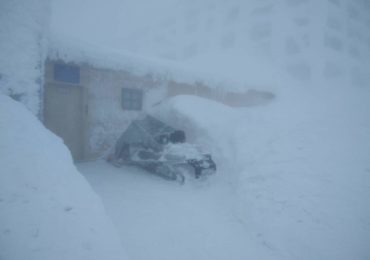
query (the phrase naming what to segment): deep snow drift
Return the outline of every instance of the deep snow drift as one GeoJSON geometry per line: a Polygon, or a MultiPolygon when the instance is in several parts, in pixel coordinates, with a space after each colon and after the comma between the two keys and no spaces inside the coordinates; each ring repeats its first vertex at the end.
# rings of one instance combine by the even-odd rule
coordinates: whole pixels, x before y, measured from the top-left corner
{"type": "Polygon", "coordinates": [[[370,239],[370,209],[369,205],[370,185],[370,140],[369,93],[368,89],[357,89],[353,87],[332,89],[321,85],[321,89],[307,91],[297,90],[280,97],[272,107],[263,107],[246,111],[245,124],[237,126],[234,133],[236,144],[236,163],[244,166],[239,175],[238,188],[240,203],[239,212],[249,229],[261,242],[283,255],[285,259],[369,259],[370,251],[367,243],[370,239]]]}
{"type": "Polygon", "coordinates": [[[223,180],[231,184],[236,193],[234,200],[237,205],[236,214],[244,224],[248,233],[268,250],[285,259],[369,259],[370,253],[367,243],[370,239],[370,209],[368,201],[370,193],[370,121],[368,100],[370,95],[368,89],[342,88],[332,89],[323,85],[321,89],[306,90],[298,89],[287,89],[278,96],[277,100],[266,106],[243,109],[232,109],[211,101],[189,96],[177,97],[165,102],[157,109],[157,113],[166,121],[178,127],[184,127],[190,136],[197,136],[194,141],[212,148],[213,154],[220,169],[218,174],[223,176],[223,180]]]}
{"type": "Polygon", "coordinates": [[[168,100],[157,106],[153,113],[172,126],[185,129],[191,141],[211,150],[219,171],[204,182],[188,179],[183,187],[132,167],[115,168],[104,162],[85,163],[78,166],[103,200],[132,259],[282,259],[286,260],[339,259],[369,259],[370,253],[367,243],[370,239],[370,209],[368,201],[370,193],[370,124],[368,100],[370,96],[368,89],[344,88],[333,89],[323,87],[319,90],[288,89],[269,105],[244,109],[234,109],[215,102],[192,96],[179,96],[168,100]]]}
{"type": "Polygon", "coordinates": [[[70,153],[61,140],[45,128],[41,124],[35,117],[20,104],[5,96],[0,95],[0,191],[0,259],[33,259],[37,260],[46,259],[126,259],[119,240],[110,220],[106,215],[101,201],[74,166],[70,153]]]}

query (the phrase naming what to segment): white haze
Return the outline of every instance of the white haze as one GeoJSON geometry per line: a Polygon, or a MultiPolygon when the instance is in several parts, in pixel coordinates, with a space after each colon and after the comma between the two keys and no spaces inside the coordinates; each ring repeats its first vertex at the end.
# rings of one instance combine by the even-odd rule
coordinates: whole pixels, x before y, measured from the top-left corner
{"type": "MultiPolygon", "coordinates": [[[[370,102],[370,3],[365,0],[108,0],[29,0],[2,0],[0,6],[0,259],[180,259],[216,259],[307,260],[370,259],[370,102]],[[129,166],[118,169],[101,160],[77,164],[77,171],[70,154],[61,140],[45,128],[31,113],[37,114],[43,94],[39,88],[43,75],[43,62],[47,55],[53,58],[63,57],[67,61],[88,63],[92,66],[115,69],[129,69],[138,74],[152,73],[170,75],[172,79],[188,83],[201,82],[215,89],[238,91],[258,90],[270,92],[274,98],[267,104],[242,108],[233,108],[211,101],[192,96],[180,96],[165,101],[155,107],[147,106],[145,111],[156,115],[164,121],[187,131],[193,142],[211,151],[218,167],[217,174],[202,182],[191,180],[181,187],[129,166]],[[2,95],[8,95],[21,102],[16,102],[2,95]]],[[[94,112],[99,119],[108,121],[117,118],[109,108],[111,100],[103,100],[94,112]]],[[[99,92],[89,94],[98,101],[105,90],[103,85],[96,84],[99,92]]],[[[107,134],[107,129],[97,128],[99,136],[107,134]]],[[[157,101],[162,94],[158,92],[151,97],[157,101]]]]}

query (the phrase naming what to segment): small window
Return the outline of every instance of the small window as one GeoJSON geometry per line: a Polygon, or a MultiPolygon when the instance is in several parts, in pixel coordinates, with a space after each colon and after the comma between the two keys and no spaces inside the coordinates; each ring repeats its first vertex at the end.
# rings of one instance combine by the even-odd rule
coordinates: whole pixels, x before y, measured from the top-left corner
{"type": "Polygon", "coordinates": [[[142,108],[143,92],[141,89],[123,88],[122,91],[122,108],[126,110],[141,110],[142,108]]]}
{"type": "Polygon", "coordinates": [[[74,66],[63,64],[55,64],[54,67],[54,80],[67,83],[78,84],[80,83],[80,69],[78,66],[74,66]]]}

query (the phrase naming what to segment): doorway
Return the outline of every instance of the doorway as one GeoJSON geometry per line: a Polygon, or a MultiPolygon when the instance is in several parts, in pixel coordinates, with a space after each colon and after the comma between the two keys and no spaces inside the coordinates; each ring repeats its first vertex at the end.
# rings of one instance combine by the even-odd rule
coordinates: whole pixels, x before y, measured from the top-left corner
{"type": "Polygon", "coordinates": [[[84,99],[84,89],[81,85],[77,85],[58,83],[48,83],[45,85],[44,96],[44,123],[47,128],[57,135],[62,138],[65,144],[69,149],[74,160],[77,161],[83,160],[85,156],[85,134],[84,99]]]}

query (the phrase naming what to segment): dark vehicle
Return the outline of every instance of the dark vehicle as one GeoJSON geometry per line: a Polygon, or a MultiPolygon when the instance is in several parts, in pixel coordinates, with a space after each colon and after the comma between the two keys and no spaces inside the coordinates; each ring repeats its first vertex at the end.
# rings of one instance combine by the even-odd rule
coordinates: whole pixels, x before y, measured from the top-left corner
{"type": "Polygon", "coordinates": [[[197,178],[216,172],[216,164],[212,159],[210,154],[203,154],[197,146],[187,143],[184,131],[175,129],[167,125],[154,117],[147,115],[142,119],[134,120],[129,126],[116,143],[114,155],[112,156],[110,161],[117,167],[124,165],[133,165],[138,166],[148,171],[170,180],[176,180],[182,183],[185,181],[184,173],[188,173],[192,174],[197,178]]]}

